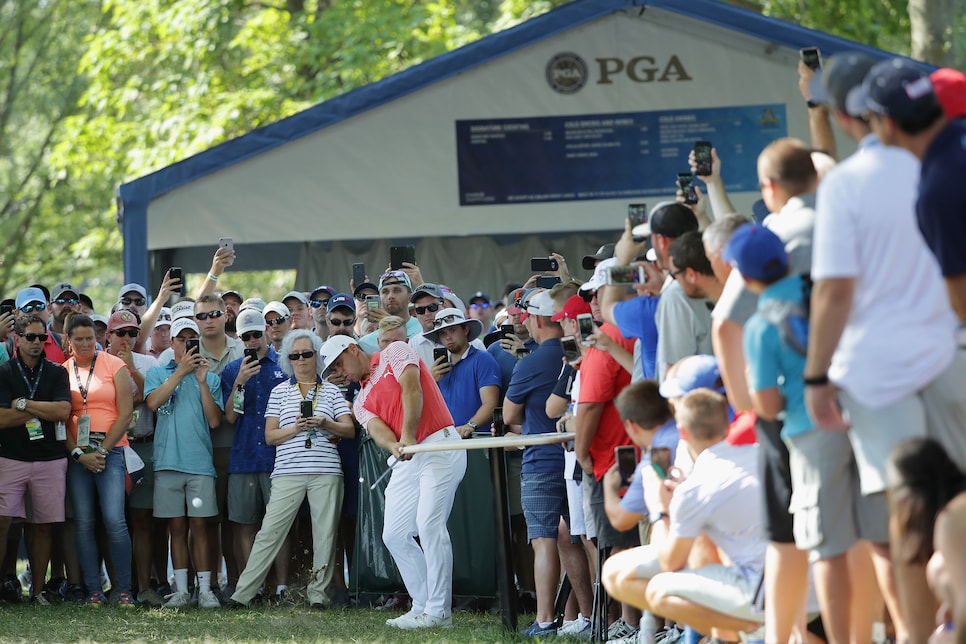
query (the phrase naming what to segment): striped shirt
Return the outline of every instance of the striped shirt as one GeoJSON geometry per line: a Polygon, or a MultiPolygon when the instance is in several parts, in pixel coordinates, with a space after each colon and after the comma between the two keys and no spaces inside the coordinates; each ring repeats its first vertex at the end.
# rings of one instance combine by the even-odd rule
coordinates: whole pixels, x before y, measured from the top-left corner
{"type": "MultiPolygon", "coordinates": [[[[302,431],[276,447],[275,465],[271,477],[291,475],[325,474],[342,476],[341,462],[333,435],[322,428],[311,436],[310,432],[302,431]],[[311,440],[311,447],[306,448],[306,440],[311,440]]],[[[275,386],[271,393],[266,407],[265,416],[277,418],[279,428],[293,427],[296,423],[303,397],[294,379],[290,379],[275,386]]],[[[349,406],[337,386],[327,382],[317,383],[318,390],[311,390],[304,400],[314,400],[314,415],[327,417],[331,422],[350,414],[349,406]]]]}

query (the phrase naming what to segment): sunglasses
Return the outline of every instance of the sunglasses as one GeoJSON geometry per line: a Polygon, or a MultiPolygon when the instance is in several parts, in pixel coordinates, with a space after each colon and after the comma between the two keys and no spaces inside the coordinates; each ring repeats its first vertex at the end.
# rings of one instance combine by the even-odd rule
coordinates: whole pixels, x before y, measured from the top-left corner
{"type": "Polygon", "coordinates": [[[425,314],[427,311],[434,313],[438,311],[441,307],[441,304],[436,303],[425,306],[419,307],[414,307],[414,312],[419,315],[425,314]]]}
{"type": "Polygon", "coordinates": [[[394,277],[403,280],[408,277],[406,273],[402,271],[390,271],[385,273],[380,276],[380,281],[390,278],[394,277]]]}
{"type": "Polygon", "coordinates": [[[112,331],[110,333],[122,338],[125,337],[137,338],[139,335],[139,329],[131,328],[129,329],[120,329],[112,331]]]}
{"type": "Polygon", "coordinates": [[[143,306],[146,304],[146,300],[142,298],[137,298],[135,299],[124,297],[120,299],[121,304],[127,306],[131,305],[138,306],[143,306]]]}
{"type": "Polygon", "coordinates": [[[485,302],[481,303],[474,303],[470,304],[470,308],[473,309],[486,309],[490,308],[490,304],[485,302]]]}
{"type": "Polygon", "coordinates": [[[208,312],[204,312],[195,314],[195,319],[203,321],[209,319],[216,319],[224,316],[224,312],[219,310],[208,312]]]}
{"type": "Polygon", "coordinates": [[[33,333],[24,333],[19,335],[24,338],[29,342],[33,342],[38,340],[42,342],[46,342],[48,338],[48,333],[41,333],[37,334],[33,333]]]}
{"type": "Polygon", "coordinates": [[[310,306],[317,309],[322,307],[326,307],[328,305],[329,299],[323,300],[310,300],[310,306]]]}
{"type": "Polygon", "coordinates": [[[259,339],[263,337],[263,331],[251,331],[243,333],[240,337],[243,341],[247,342],[252,339],[259,339]]]}
{"type": "Polygon", "coordinates": [[[41,311],[46,309],[46,303],[38,303],[36,304],[28,304],[24,306],[19,309],[24,313],[29,313],[37,311],[41,311]]]}
{"type": "Polygon", "coordinates": [[[59,305],[68,305],[75,306],[79,304],[79,299],[75,298],[56,298],[53,302],[59,305]]]}
{"type": "Polygon", "coordinates": [[[366,297],[369,295],[378,295],[378,293],[371,293],[361,292],[358,294],[354,295],[354,299],[360,302],[362,302],[366,301],[366,297]]]}
{"type": "Polygon", "coordinates": [[[160,314],[159,313],[158,320],[171,321],[172,321],[172,316],[169,314],[160,314]]]}
{"type": "Polygon", "coordinates": [[[455,314],[451,314],[438,319],[434,320],[434,329],[447,324],[458,323],[462,323],[467,321],[461,316],[455,314]]]}
{"type": "Polygon", "coordinates": [[[306,351],[291,353],[287,356],[290,361],[296,361],[300,359],[308,359],[314,357],[317,353],[313,350],[309,350],[311,351],[306,351]]]}
{"type": "Polygon", "coordinates": [[[269,326],[279,326],[284,324],[288,321],[288,317],[280,317],[270,320],[266,320],[266,324],[269,326]]]}
{"type": "Polygon", "coordinates": [[[341,319],[333,318],[329,318],[329,322],[335,327],[345,326],[346,327],[350,327],[354,325],[357,319],[354,318],[345,320],[341,319]]]}

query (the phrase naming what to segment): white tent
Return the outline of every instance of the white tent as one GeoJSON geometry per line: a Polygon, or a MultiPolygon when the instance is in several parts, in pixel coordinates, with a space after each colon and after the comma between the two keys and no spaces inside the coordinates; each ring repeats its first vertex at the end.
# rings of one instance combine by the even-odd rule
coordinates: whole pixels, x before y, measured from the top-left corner
{"type": "Polygon", "coordinates": [[[711,140],[724,162],[724,177],[737,207],[747,213],[758,196],[755,160],[762,147],[781,135],[808,139],[806,107],[798,92],[796,68],[801,47],[818,46],[825,55],[856,48],[881,57],[885,53],[710,0],[579,0],[540,17],[294,115],[119,187],[119,216],[123,230],[126,279],[155,286],[168,265],[181,265],[188,271],[205,271],[219,237],[233,237],[240,271],[298,267],[297,287],[307,290],[323,282],[347,289],[351,262],[365,261],[372,277],[388,264],[388,246],[413,243],[426,280],[445,282],[463,295],[480,289],[496,294],[508,279],[526,277],[529,257],[561,251],[580,278],[579,258],[616,236],[630,203],[654,203],[672,197],[677,172],[687,170],[687,155],[695,139],[711,140]]]}

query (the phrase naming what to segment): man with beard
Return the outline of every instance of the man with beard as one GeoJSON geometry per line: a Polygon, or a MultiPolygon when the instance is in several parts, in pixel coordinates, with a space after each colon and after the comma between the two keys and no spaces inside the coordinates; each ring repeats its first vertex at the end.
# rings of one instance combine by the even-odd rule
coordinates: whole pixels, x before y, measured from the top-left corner
{"type": "Polygon", "coordinates": [[[242,304],[244,300],[239,292],[235,290],[226,290],[221,293],[221,297],[225,307],[225,333],[232,338],[237,338],[236,329],[236,319],[242,304]]]}
{"type": "Polygon", "coordinates": [[[50,309],[52,316],[50,322],[49,329],[60,334],[64,334],[64,322],[68,314],[80,311],[80,302],[78,292],[71,284],[67,283],[56,284],[51,292],[50,309]]]}

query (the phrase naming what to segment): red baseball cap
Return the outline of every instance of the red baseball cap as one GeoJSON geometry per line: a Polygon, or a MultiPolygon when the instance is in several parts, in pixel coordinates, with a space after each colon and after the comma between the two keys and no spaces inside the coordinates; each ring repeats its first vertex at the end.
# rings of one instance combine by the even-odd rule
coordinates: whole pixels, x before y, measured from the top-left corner
{"type": "Polygon", "coordinates": [[[575,320],[579,314],[587,314],[591,313],[591,305],[578,295],[574,295],[567,299],[562,309],[550,318],[554,321],[559,321],[564,318],[575,320]]]}
{"type": "Polygon", "coordinates": [[[941,68],[930,74],[930,80],[947,119],[951,119],[966,116],[966,75],[957,70],[949,68],[941,68]]]}

